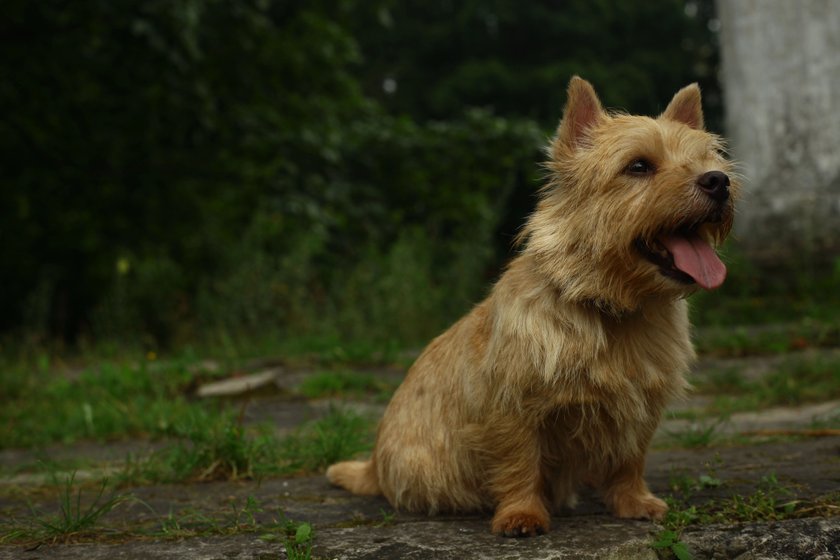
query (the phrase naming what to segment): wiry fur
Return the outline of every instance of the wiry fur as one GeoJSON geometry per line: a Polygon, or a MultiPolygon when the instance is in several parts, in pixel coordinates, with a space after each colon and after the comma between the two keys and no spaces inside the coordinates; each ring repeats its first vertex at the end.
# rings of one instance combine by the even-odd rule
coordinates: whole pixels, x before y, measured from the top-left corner
{"type": "MultiPolygon", "coordinates": [[[[660,518],[667,507],[650,493],[642,477],[646,451],[667,402],[683,393],[687,384],[683,376],[693,358],[685,296],[692,288],[663,276],[655,265],[642,258],[633,244],[687,223],[700,223],[714,210],[711,200],[696,188],[697,177],[708,170],[732,171],[720,153],[720,139],[704,131],[698,86],[683,88],[659,119],[605,113],[589,83],[573,77],[563,120],[549,150],[550,182],[521,236],[522,250],[483,302],[427,346],[396,392],[379,427],[375,449],[370,461],[337,463],[327,470],[329,480],[359,494],[383,493],[396,508],[428,512],[494,510],[492,531],[508,535],[532,535],[548,529],[550,507],[574,506],[577,487],[584,483],[598,488],[607,506],[619,517],[660,518]],[[654,164],[657,172],[649,177],[628,176],[626,167],[641,156],[654,164]]],[[[733,224],[731,200],[714,223],[704,223],[700,233],[719,244],[733,224]]]]}

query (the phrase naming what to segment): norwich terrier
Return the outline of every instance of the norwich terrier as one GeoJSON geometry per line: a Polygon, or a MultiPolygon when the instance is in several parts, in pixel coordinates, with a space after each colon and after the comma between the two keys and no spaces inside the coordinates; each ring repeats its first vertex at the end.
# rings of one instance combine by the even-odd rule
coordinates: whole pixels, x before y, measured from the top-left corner
{"type": "Polygon", "coordinates": [[[686,389],[684,374],[694,358],[685,297],[698,287],[714,289],[724,281],[726,269],[714,250],[731,230],[737,186],[718,137],[705,131],[699,89],[695,83],[679,91],[658,119],[604,111],[591,84],[575,76],[570,82],[564,115],[548,151],[550,178],[539,203],[520,235],[521,250],[483,302],[429,344],[409,371],[383,416],[371,460],[341,462],[328,468],[327,479],[359,495],[383,494],[396,509],[433,513],[494,510],[491,531],[507,536],[532,536],[549,530],[550,508],[575,505],[577,489],[584,483],[597,489],[609,510],[619,518],[662,518],[668,506],[650,492],[643,478],[646,452],[666,404],[686,389]]]}

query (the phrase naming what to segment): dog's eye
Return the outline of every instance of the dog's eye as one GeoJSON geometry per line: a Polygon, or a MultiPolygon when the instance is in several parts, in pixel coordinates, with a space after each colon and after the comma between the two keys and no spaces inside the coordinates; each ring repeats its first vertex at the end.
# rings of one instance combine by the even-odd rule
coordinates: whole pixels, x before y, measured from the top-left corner
{"type": "Polygon", "coordinates": [[[644,159],[635,160],[627,166],[626,171],[628,174],[635,175],[646,175],[654,173],[654,166],[648,161],[644,159]]]}

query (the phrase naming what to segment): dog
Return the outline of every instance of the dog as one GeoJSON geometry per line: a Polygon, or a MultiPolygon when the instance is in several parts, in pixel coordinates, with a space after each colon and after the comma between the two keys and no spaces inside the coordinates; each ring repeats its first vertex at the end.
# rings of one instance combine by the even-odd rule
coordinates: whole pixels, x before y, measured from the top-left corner
{"type": "Polygon", "coordinates": [[[652,494],[643,478],[647,450],[667,403],[683,394],[688,385],[684,375],[695,356],[691,342],[686,296],[698,289],[715,289],[723,283],[727,269],[715,251],[731,230],[738,184],[719,137],[704,130],[700,88],[695,83],[680,90],[657,119],[605,111],[590,82],[572,77],[562,119],[548,149],[548,179],[536,208],[519,235],[520,250],[485,299],[425,348],[392,398],[380,424],[371,460],[338,462],[327,470],[327,480],[358,495],[384,495],[396,509],[426,513],[493,511],[491,531],[506,536],[533,536],[549,530],[550,510],[574,506],[578,489],[587,484],[598,491],[608,509],[619,518],[662,519],[668,505],[652,494]]]}

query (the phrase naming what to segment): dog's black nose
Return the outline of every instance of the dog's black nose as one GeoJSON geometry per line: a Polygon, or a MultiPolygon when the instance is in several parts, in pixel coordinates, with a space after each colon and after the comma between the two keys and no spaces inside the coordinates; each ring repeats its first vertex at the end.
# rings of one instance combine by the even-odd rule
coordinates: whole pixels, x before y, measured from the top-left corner
{"type": "Polygon", "coordinates": [[[723,202],[727,200],[729,196],[729,189],[730,181],[727,175],[720,171],[710,171],[699,176],[696,182],[697,186],[711,198],[719,202],[723,202]]]}

